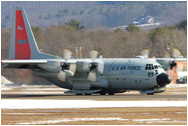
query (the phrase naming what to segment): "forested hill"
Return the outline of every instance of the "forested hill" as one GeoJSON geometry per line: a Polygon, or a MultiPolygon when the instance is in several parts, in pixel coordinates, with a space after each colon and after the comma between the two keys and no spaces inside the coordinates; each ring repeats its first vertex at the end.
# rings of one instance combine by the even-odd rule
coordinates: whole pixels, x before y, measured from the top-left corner
{"type": "Polygon", "coordinates": [[[110,28],[129,24],[133,22],[135,18],[139,17],[142,14],[150,15],[157,18],[161,22],[165,25],[173,25],[184,19],[187,19],[187,2],[171,1],[157,2],[155,1],[151,2],[145,1],[147,2],[139,1],[140,2],[134,1],[120,1],[116,2],[110,1],[87,1],[89,2],[83,1],[79,2],[77,1],[73,2],[65,1],[53,1],[31,2],[1,1],[1,21],[2,28],[9,28],[11,27],[13,12],[16,6],[21,6],[25,8],[25,9],[31,24],[31,26],[48,27],[52,25],[62,25],[66,22],[70,21],[71,19],[75,19],[79,21],[84,26],[89,29],[90,28],[110,28]]]}

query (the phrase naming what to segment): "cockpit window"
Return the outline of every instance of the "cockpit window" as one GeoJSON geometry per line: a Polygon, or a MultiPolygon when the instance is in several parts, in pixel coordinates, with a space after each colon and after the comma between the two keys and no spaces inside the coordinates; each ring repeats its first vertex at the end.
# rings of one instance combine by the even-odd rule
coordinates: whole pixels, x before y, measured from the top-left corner
{"type": "Polygon", "coordinates": [[[157,66],[160,68],[162,68],[162,66],[160,65],[157,66]]]}
{"type": "Polygon", "coordinates": [[[160,65],[156,65],[155,64],[154,69],[158,69],[163,67],[160,65]]]}
{"type": "Polygon", "coordinates": [[[156,65],[155,64],[154,69],[158,69],[158,66],[156,65]]]}
{"type": "Polygon", "coordinates": [[[153,64],[146,64],[145,70],[153,70],[154,68],[153,64]]]}

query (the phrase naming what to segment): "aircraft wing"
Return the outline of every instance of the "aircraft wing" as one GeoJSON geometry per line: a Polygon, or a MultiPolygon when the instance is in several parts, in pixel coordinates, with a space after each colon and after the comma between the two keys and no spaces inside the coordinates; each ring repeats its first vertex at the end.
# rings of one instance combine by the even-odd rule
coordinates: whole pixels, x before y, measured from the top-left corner
{"type": "Polygon", "coordinates": [[[156,61],[161,64],[164,70],[168,70],[170,68],[171,69],[175,66],[176,66],[177,63],[175,62],[182,61],[187,61],[187,58],[156,58],[156,61]]]}
{"type": "Polygon", "coordinates": [[[170,61],[187,61],[187,58],[155,58],[156,60],[161,61],[167,60],[170,61]]]}
{"type": "Polygon", "coordinates": [[[3,69],[4,68],[28,68],[32,67],[33,68],[37,68],[37,64],[46,64],[47,62],[47,60],[41,59],[42,60],[38,59],[33,59],[29,60],[3,60],[1,61],[3,69]]]}

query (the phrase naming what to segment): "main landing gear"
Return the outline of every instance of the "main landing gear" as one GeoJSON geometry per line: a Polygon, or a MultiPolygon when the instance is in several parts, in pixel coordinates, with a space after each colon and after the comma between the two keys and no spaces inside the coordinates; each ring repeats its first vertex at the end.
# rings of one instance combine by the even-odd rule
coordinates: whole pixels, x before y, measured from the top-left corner
{"type": "MultiPolygon", "coordinates": [[[[116,93],[112,92],[109,92],[108,95],[114,95],[116,93]]],[[[100,92],[100,95],[106,95],[106,92],[100,92]]]]}
{"type": "MultiPolygon", "coordinates": [[[[84,95],[80,93],[77,93],[79,94],[75,94],[78,95],[84,95]]],[[[90,94],[83,94],[86,95],[92,95],[90,94]]]]}
{"type": "MultiPolygon", "coordinates": [[[[105,92],[100,92],[100,95],[105,95],[108,93],[105,92]]],[[[109,95],[115,95],[115,93],[111,92],[109,93],[108,94],[109,95]]],[[[80,95],[84,95],[80,93],[75,94],[79,96],[79,95],[82,96],[80,95]]],[[[92,95],[90,94],[84,94],[85,95],[92,95]]]]}
{"type": "Polygon", "coordinates": [[[147,93],[147,95],[154,95],[154,93],[147,93]]]}

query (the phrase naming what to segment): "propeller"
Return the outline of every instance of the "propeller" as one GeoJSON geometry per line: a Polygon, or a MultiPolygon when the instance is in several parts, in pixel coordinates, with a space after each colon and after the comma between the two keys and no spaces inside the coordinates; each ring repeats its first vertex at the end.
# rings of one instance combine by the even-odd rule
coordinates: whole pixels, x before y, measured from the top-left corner
{"type": "Polygon", "coordinates": [[[170,66],[170,69],[172,69],[172,68],[170,64],[170,62],[171,62],[169,58],[170,58],[170,53],[167,51],[169,50],[167,50],[164,55],[163,58],[167,58],[164,60],[162,60],[162,65],[165,70],[169,69],[169,64],[170,66]]]}
{"type": "Polygon", "coordinates": [[[63,81],[65,81],[67,77],[73,77],[74,75],[73,70],[75,73],[76,67],[76,65],[75,64],[71,64],[67,63],[67,59],[70,59],[72,56],[72,52],[70,50],[66,49],[65,48],[64,52],[63,56],[64,55],[65,62],[60,61],[62,60],[57,61],[59,60],[54,61],[54,68],[56,68],[59,72],[57,76],[58,78],[59,79],[63,81]]]}
{"type": "MultiPolygon", "coordinates": [[[[170,55],[169,51],[168,53],[169,48],[167,48],[167,50],[164,55],[163,58],[167,58],[164,60],[162,60],[162,64],[164,65],[162,65],[164,69],[165,69],[169,68],[169,64],[170,65],[170,69],[171,69],[177,65],[177,64],[174,60],[170,60],[171,56],[173,58],[180,58],[181,57],[182,58],[181,52],[177,49],[175,48],[172,49],[172,55],[170,55]]],[[[144,56],[145,58],[149,58],[150,50],[149,49],[145,49],[140,52],[141,56],[144,56]]]]}
{"type": "MultiPolygon", "coordinates": [[[[176,58],[178,58],[182,57],[181,53],[178,49],[174,48],[172,49],[172,53],[171,57],[176,58]]],[[[170,70],[171,69],[177,65],[177,63],[173,60],[168,60],[170,66],[170,70]]],[[[166,54],[165,58],[170,58],[170,55],[167,51],[166,54]]]]}
{"type": "Polygon", "coordinates": [[[101,75],[103,73],[104,67],[104,63],[102,59],[101,61],[102,57],[99,58],[101,59],[97,59],[98,55],[98,52],[96,51],[90,51],[89,54],[92,59],[92,62],[91,62],[89,67],[90,69],[89,73],[88,78],[90,81],[96,81],[96,72],[99,72],[101,75]]]}
{"type": "MultiPolygon", "coordinates": [[[[168,58],[173,57],[174,58],[178,58],[182,57],[181,53],[178,49],[174,48],[172,50],[172,55],[170,55],[168,51],[166,52],[164,58],[168,58]]],[[[178,64],[173,60],[168,60],[164,63],[167,63],[168,62],[170,66],[170,69],[174,69],[172,68],[174,67],[178,64]]]]}
{"type": "MultiPolygon", "coordinates": [[[[174,48],[173,47],[172,53],[172,57],[175,58],[182,58],[183,57],[181,53],[178,49],[174,48]]],[[[174,61],[170,61],[170,69],[171,69],[177,65],[178,64],[174,61]]]]}
{"type": "Polygon", "coordinates": [[[72,58],[72,54],[73,54],[70,50],[66,49],[64,49],[64,54],[63,52],[64,59],[71,59],[72,58]]]}

